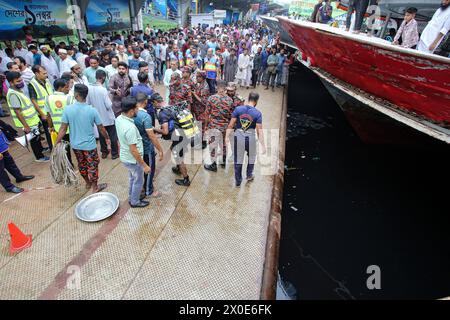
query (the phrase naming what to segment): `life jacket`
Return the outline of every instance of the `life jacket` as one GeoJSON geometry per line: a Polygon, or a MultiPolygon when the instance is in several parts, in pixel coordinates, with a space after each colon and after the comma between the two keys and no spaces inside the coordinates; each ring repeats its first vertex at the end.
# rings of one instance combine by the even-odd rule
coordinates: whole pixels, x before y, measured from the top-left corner
{"type": "Polygon", "coordinates": [[[7,92],[7,103],[10,108],[11,112],[10,112],[14,122],[14,125],[18,128],[23,128],[23,124],[21,122],[18,118],[15,112],[11,106],[10,100],[12,96],[16,96],[19,100],[21,104],[21,111],[24,118],[28,126],[33,127],[39,125],[40,119],[36,110],[30,99],[26,95],[20,91],[17,91],[11,88],[7,92]]]}
{"type": "Polygon", "coordinates": [[[216,62],[217,64],[217,58],[215,57],[207,58],[206,56],[204,64],[204,69],[206,72],[206,78],[209,79],[216,79],[217,75],[217,67],[216,62]]]}

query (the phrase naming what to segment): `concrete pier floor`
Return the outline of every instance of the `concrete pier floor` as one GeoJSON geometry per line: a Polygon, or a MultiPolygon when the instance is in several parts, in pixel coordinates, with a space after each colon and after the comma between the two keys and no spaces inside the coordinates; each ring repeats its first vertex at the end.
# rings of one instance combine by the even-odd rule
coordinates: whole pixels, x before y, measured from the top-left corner
{"type": "MultiPolygon", "coordinates": [[[[114,193],[121,201],[119,209],[112,217],[98,223],[86,223],[75,218],[74,209],[79,201],[90,194],[83,186],[67,188],[53,184],[48,164],[36,163],[32,154],[14,142],[10,151],[23,173],[37,175],[33,180],[18,185],[28,190],[17,196],[0,189],[0,299],[258,299],[260,295],[271,196],[278,157],[277,147],[283,96],[282,89],[266,90],[260,85],[256,90],[261,95],[258,107],[263,112],[263,127],[274,130],[265,131],[268,150],[263,163],[257,163],[254,182],[244,182],[239,189],[234,186],[234,173],[232,165],[227,165],[226,169],[219,168],[217,173],[206,171],[200,163],[189,164],[188,169],[192,182],[190,188],[175,185],[170,152],[166,152],[164,161],[158,163],[155,184],[163,196],[150,200],[150,206],[142,209],[131,209],[128,204],[128,172],[119,160],[100,160],[100,182],[109,183],[105,191],[114,193]],[[9,254],[9,236],[7,225],[11,220],[24,232],[33,236],[32,246],[14,255],[9,254]]],[[[251,90],[240,89],[240,94],[246,98],[251,90]]],[[[201,159],[202,150],[195,150],[196,157],[201,159]]],[[[163,142],[164,150],[168,149],[169,143],[163,142]]],[[[208,151],[202,151],[208,162],[208,151]]],[[[157,91],[163,94],[163,89],[158,86],[157,91]]]]}

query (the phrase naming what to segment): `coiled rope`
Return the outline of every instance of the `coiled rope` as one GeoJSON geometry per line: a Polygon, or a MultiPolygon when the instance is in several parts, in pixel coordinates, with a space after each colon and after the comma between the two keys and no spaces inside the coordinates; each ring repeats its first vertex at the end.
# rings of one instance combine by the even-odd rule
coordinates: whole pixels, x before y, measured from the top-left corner
{"type": "Polygon", "coordinates": [[[50,169],[52,177],[54,182],[59,185],[64,184],[65,187],[68,187],[78,185],[79,181],[73,167],[69,161],[66,153],[66,149],[70,143],[63,141],[55,146],[51,154],[51,164],[50,169]]]}

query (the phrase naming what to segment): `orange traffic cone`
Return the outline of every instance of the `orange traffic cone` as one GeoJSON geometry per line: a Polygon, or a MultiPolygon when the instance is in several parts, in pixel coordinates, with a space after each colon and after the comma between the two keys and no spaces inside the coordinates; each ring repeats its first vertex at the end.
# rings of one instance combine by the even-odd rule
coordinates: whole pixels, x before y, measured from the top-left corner
{"type": "Polygon", "coordinates": [[[11,239],[10,244],[10,254],[12,254],[18,252],[31,246],[32,244],[32,235],[25,235],[14,223],[10,222],[9,221],[8,226],[8,227],[11,239]]]}

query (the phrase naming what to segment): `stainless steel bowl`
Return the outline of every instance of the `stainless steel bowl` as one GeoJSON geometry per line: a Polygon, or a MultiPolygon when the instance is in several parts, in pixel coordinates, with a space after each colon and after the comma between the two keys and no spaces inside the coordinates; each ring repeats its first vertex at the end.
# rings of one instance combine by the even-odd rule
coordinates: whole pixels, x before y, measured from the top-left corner
{"type": "Polygon", "coordinates": [[[81,220],[87,222],[95,222],[103,220],[109,217],[114,214],[117,210],[119,206],[119,199],[114,194],[107,192],[99,192],[91,195],[83,199],[76,205],[75,212],[76,216],[81,220]]]}

